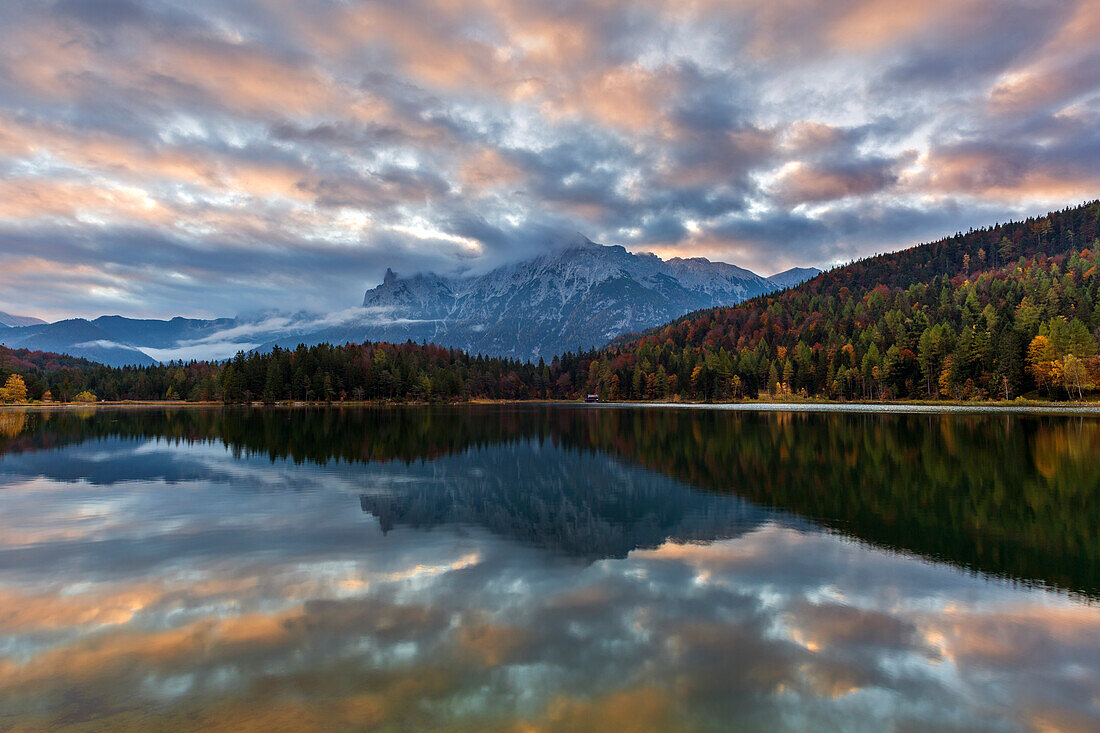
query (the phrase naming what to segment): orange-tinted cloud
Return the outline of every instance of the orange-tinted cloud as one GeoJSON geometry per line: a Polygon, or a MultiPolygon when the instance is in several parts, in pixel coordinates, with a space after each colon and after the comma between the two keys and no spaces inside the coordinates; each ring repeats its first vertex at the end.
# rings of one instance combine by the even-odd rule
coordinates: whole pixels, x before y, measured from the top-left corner
{"type": "Polygon", "coordinates": [[[778,179],[779,197],[790,203],[819,202],[828,201],[878,192],[893,184],[897,177],[880,161],[873,161],[867,165],[854,165],[839,167],[817,166],[795,163],[778,179]]]}
{"type": "Polygon", "coordinates": [[[963,193],[968,195],[1008,200],[1025,197],[1051,201],[1077,201],[1093,196],[1100,187],[1100,175],[1088,165],[1079,165],[1079,161],[1046,161],[1023,150],[992,147],[987,149],[975,146],[934,150],[921,165],[921,172],[915,175],[910,183],[924,190],[939,193],[963,193]]]}
{"type": "Polygon", "coordinates": [[[1078,2],[1056,34],[1036,53],[1028,55],[1023,66],[1006,70],[990,92],[990,103],[994,112],[1020,114],[1042,106],[1064,102],[1072,97],[1093,91],[1100,82],[1100,52],[1097,48],[1096,39],[1100,33],[1100,6],[1093,2],[1078,2]]]}
{"type": "Polygon", "coordinates": [[[875,49],[898,42],[949,18],[953,14],[965,12],[967,5],[980,4],[981,0],[927,0],[917,3],[906,0],[861,0],[853,3],[835,19],[828,31],[829,40],[843,50],[858,50],[875,49]]]}
{"type": "MultiPolygon", "coordinates": [[[[167,249],[134,246],[137,240],[179,242],[178,272],[186,248],[227,257],[190,258],[197,282],[235,280],[233,292],[197,287],[151,304],[142,315],[221,314],[271,306],[263,283],[279,280],[336,309],[393,263],[404,270],[485,267],[530,254],[534,245],[581,231],[594,239],[667,253],[692,252],[768,270],[844,259],[1095,196],[1100,65],[1095,46],[1100,14],[1089,0],[932,0],[920,4],[901,0],[660,0],[539,3],[528,0],[410,0],[404,3],[228,2],[193,7],[152,1],[144,3],[10,3],[0,8],[0,165],[8,201],[0,204],[0,265],[13,265],[37,241],[46,241],[58,274],[77,267],[158,269],[167,249]],[[307,265],[315,249],[343,249],[345,256],[325,279],[307,265]],[[253,252],[256,271],[279,272],[273,279],[224,270],[245,262],[235,251],[253,252]],[[409,233],[460,230],[461,248],[409,233]]],[[[9,292],[8,300],[54,308],[30,285],[9,292]]],[[[80,309],[116,307],[92,297],[80,309]]]]}
{"type": "Polygon", "coordinates": [[[784,135],[783,142],[784,146],[796,153],[816,151],[829,148],[843,141],[844,133],[839,127],[822,122],[811,120],[800,120],[791,124],[784,135]]]}
{"type": "Polygon", "coordinates": [[[522,180],[524,176],[523,172],[519,167],[508,161],[502,153],[492,148],[482,148],[463,163],[459,175],[463,185],[475,191],[479,191],[489,188],[505,187],[510,186],[522,180]]]}

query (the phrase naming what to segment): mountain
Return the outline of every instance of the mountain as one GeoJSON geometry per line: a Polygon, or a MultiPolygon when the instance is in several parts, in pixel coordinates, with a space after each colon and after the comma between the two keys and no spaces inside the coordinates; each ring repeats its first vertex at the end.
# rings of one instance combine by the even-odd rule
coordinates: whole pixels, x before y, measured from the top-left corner
{"type": "MultiPolygon", "coordinates": [[[[1012,399],[1019,396],[1084,399],[1100,384],[1100,200],[1042,217],[1000,224],[838,267],[790,289],[759,295],[738,305],[695,311],[640,335],[623,336],[596,352],[571,352],[544,365],[473,356],[460,350],[412,343],[327,345],[248,354],[229,365],[213,362],[177,367],[92,371],[79,386],[111,399],[159,399],[168,394],[224,401],[342,399],[426,400],[503,399],[571,399],[594,392],[610,400],[722,400],[796,394],[834,399],[1012,399]]],[[[391,273],[374,293],[388,294],[390,306],[368,306],[369,319],[378,317],[374,308],[395,310],[402,304],[428,312],[456,296],[455,280],[424,276],[404,280],[391,273]]],[[[544,287],[552,290],[566,254],[560,253],[543,259],[544,287]]],[[[654,280],[669,293],[685,290],[673,277],[659,275],[654,280]]],[[[51,377],[47,385],[58,390],[78,383],[51,377]]],[[[508,292],[507,282],[485,284],[508,292]]]]}
{"type": "MultiPolygon", "coordinates": [[[[1011,399],[1022,396],[1080,400],[1095,396],[1100,380],[1100,200],[1040,217],[991,226],[834,268],[796,286],[778,292],[771,289],[738,305],[697,310],[640,335],[623,336],[596,352],[570,352],[546,365],[472,356],[460,350],[412,343],[331,346],[253,353],[227,364],[214,362],[140,369],[95,369],[81,375],[49,373],[27,387],[32,396],[49,387],[57,396],[81,388],[108,399],[160,399],[167,395],[222,401],[343,399],[427,400],[502,399],[570,399],[593,392],[612,400],[723,400],[797,394],[832,399],[1011,399]]],[[[674,261],[581,243],[576,247],[496,271],[496,281],[423,275],[403,280],[391,272],[368,296],[366,308],[309,322],[336,324],[350,338],[367,323],[376,328],[438,323],[446,336],[447,319],[460,308],[500,315],[499,299],[518,310],[512,326],[525,317],[535,337],[545,325],[530,303],[561,303],[597,318],[621,304],[600,299],[601,288],[639,297],[635,302],[659,303],[693,292],[675,274],[711,270],[703,260],[674,261]],[[607,249],[622,267],[605,267],[607,249]],[[402,317],[403,308],[432,318],[402,317]]],[[[26,329],[48,334],[63,326],[70,341],[108,332],[85,320],[7,330],[4,336],[26,329]]],[[[212,331],[216,339],[265,327],[259,322],[212,331]]],[[[304,329],[307,320],[270,317],[265,323],[304,329]]],[[[714,271],[736,275],[741,271],[717,264],[714,271]]]]}
{"type": "Polygon", "coordinates": [[[767,278],[777,289],[781,290],[793,287],[813,278],[822,273],[819,269],[811,267],[806,268],[798,267],[794,267],[782,272],[772,275],[767,278]]]}
{"type": "Polygon", "coordinates": [[[115,341],[110,334],[93,323],[83,319],[69,319],[50,324],[43,324],[13,328],[0,332],[0,342],[12,349],[25,349],[61,353],[83,358],[113,366],[136,365],[151,365],[157,362],[139,349],[115,341]]]}
{"type": "Polygon", "coordinates": [[[0,311],[0,326],[13,327],[17,327],[44,324],[45,321],[33,317],[12,315],[5,312],[0,311]]]}
{"type": "Polygon", "coordinates": [[[237,319],[225,318],[211,320],[176,317],[169,320],[145,319],[133,319],[115,315],[96,318],[91,323],[117,341],[126,343],[142,350],[170,349],[180,343],[198,340],[220,333],[239,324],[237,319]]]}
{"type": "MultiPolygon", "coordinates": [[[[237,325],[236,319],[218,319],[210,320],[175,318],[170,320],[134,319],[117,316],[103,316],[92,320],[76,318],[50,323],[41,322],[0,330],[0,342],[11,348],[37,350],[63,353],[113,366],[148,365],[172,358],[179,344],[191,344],[226,332],[237,325]]],[[[235,353],[235,346],[251,348],[255,343],[227,346],[228,354],[235,353]]]]}
{"type": "Polygon", "coordinates": [[[537,359],[601,346],[620,334],[645,329],[701,308],[733,304],[777,288],[767,279],[736,266],[700,258],[663,260],[652,254],[632,254],[621,246],[603,246],[578,235],[563,248],[525,262],[503,266],[483,275],[452,277],[424,274],[403,278],[388,270],[382,284],[366,292],[362,305],[377,321],[359,326],[356,340],[427,341],[487,355],[537,359]]]}
{"type": "Polygon", "coordinates": [[[449,277],[427,273],[402,278],[388,269],[382,283],[365,294],[362,306],[330,314],[268,314],[247,318],[149,320],[113,316],[24,325],[0,331],[0,341],[11,347],[56,351],[113,365],[142,365],[179,359],[224,359],[240,351],[267,351],[275,346],[293,348],[300,344],[380,342],[429,342],[484,355],[533,360],[600,347],[621,334],[639,332],[700,309],[735,303],[776,290],[817,270],[788,270],[780,284],[737,266],[700,258],[673,258],[666,261],[652,254],[632,254],[621,246],[598,245],[579,235],[541,257],[501,267],[485,274],[449,277]]]}

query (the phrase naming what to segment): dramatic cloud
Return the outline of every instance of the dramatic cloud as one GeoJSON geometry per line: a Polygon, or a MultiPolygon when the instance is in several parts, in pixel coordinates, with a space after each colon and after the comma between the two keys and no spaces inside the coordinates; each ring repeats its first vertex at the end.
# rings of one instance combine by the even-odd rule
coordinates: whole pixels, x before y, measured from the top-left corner
{"type": "Polygon", "coordinates": [[[737,2],[452,0],[270,2],[265,0],[48,2],[13,0],[0,13],[0,310],[54,318],[71,315],[230,315],[255,309],[338,310],[353,305],[384,272],[483,270],[542,251],[578,231],[598,241],[669,255],[706,255],[769,273],[793,265],[826,265],[968,228],[1080,202],[1100,193],[1100,6],[1090,0],[741,0],[737,2]]]}

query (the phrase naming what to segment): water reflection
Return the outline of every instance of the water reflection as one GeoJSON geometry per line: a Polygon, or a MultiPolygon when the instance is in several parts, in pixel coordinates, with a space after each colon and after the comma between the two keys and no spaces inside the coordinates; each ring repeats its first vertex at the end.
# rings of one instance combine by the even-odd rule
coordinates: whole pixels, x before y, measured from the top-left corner
{"type": "Polygon", "coordinates": [[[409,410],[201,410],[26,414],[19,428],[0,435],[0,728],[587,730],[927,730],[1095,730],[1100,721],[1100,613],[1088,600],[1096,588],[1095,423],[1080,419],[900,416],[767,415],[555,408],[465,408],[409,410]]]}
{"type": "Polygon", "coordinates": [[[547,447],[527,439],[489,449],[476,449],[406,468],[398,488],[381,481],[359,496],[362,510],[378,518],[383,533],[399,525],[423,529],[474,524],[504,537],[585,559],[624,558],[633,550],[655,548],[665,542],[707,541],[738,536],[763,524],[773,513],[735,497],[702,493],[647,470],[608,459],[606,455],[564,447],[547,447]]]}

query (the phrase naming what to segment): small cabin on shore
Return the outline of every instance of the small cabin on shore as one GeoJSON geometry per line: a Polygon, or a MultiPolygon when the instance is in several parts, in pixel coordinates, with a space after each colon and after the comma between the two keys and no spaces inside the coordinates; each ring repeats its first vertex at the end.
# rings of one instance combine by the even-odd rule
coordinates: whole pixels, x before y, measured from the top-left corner
{"type": "Polygon", "coordinates": [[[588,394],[585,399],[585,403],[599,403],[599,394],[588,394]]]}

